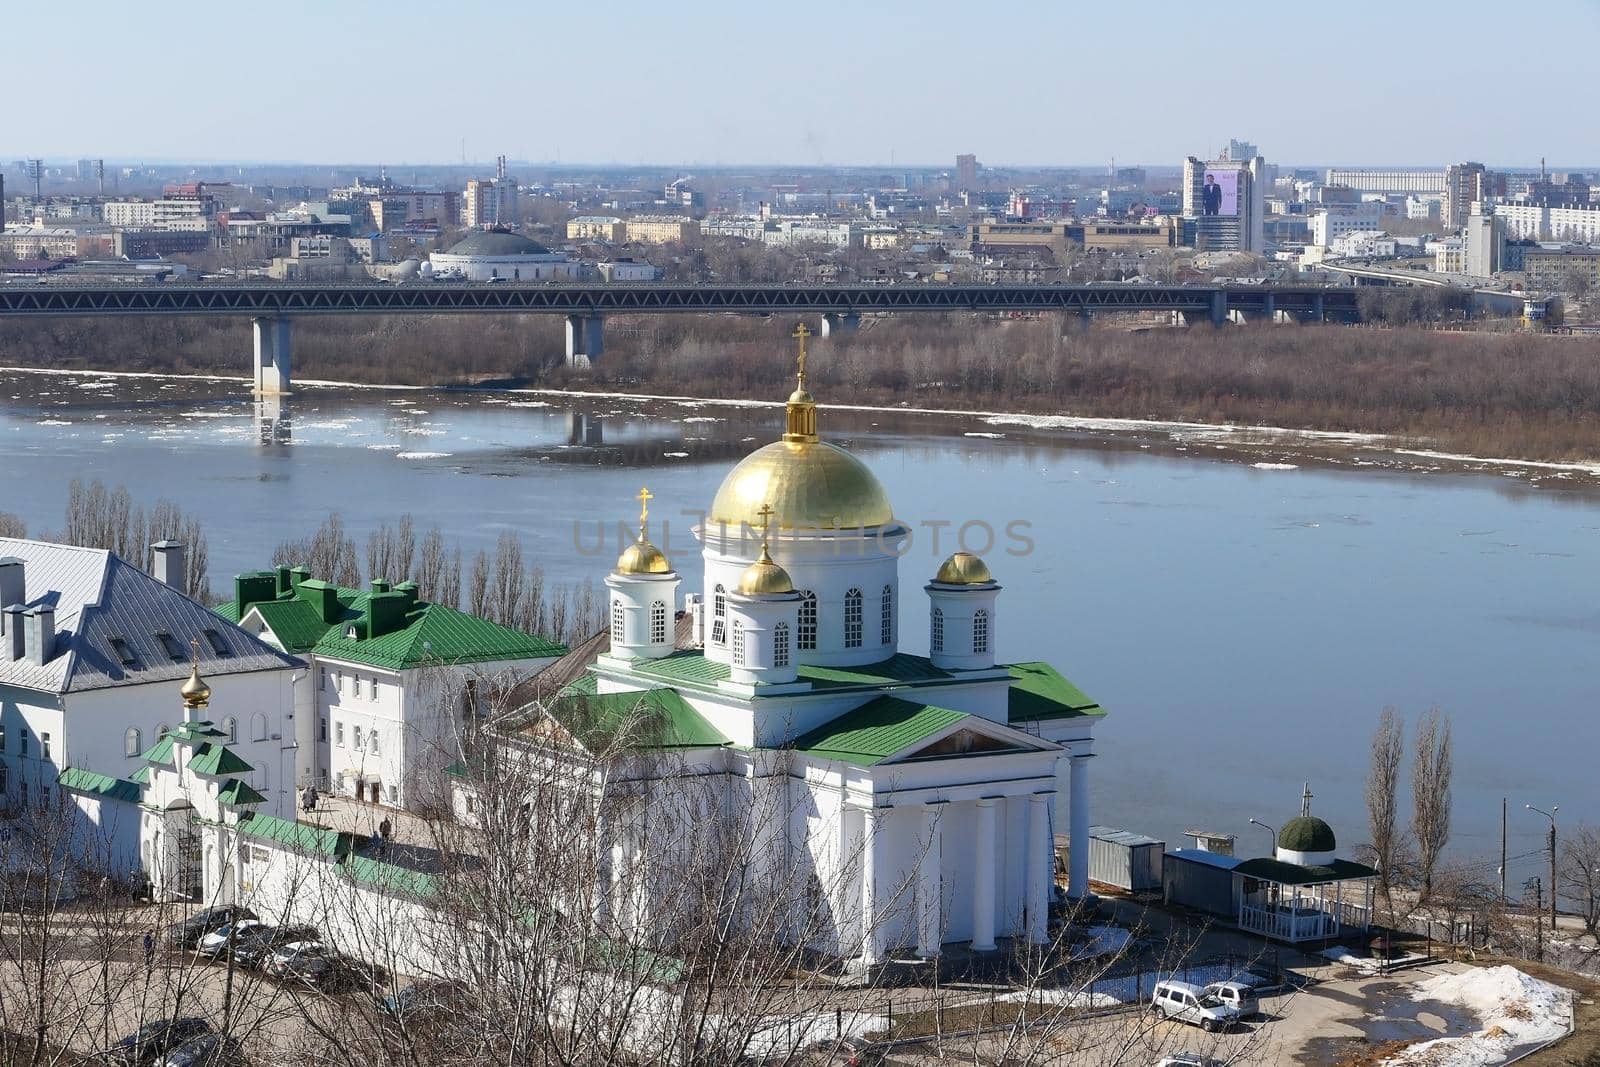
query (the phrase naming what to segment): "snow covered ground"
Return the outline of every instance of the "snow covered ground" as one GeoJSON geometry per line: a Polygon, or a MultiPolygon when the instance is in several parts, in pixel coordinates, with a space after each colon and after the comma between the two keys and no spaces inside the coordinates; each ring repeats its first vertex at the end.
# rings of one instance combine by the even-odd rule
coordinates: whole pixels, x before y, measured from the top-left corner
{"type": "Polygon", "coordinates": [[[1392,966],[1421,960],[1426,957],[1415,954],[1403,954],[1386,961],[1375,957],[1359,956],[1340,946],[1335,946],[1318,953],[1323,957],[1333,962],[1348,965],[1368,974],[1378,974],[1386,964],[1392,966]]]}
{"type": "Polygon", "coordinates": [[[1514,1052],[1547,1043],[1568,1033],[1571,1022],[1572,994],[1567,990],[1532,977],[1507,964],[1490,968],[1473,968],[1460,973],[1439,975],[1416,984],[1417,997],[1469,1009],[1482,1020],[1482,1029],[1469,1034],[1419,1043],[1384,1061],[1386,1067],[1485,1067],[1505,1061],[1514,1052]]]}

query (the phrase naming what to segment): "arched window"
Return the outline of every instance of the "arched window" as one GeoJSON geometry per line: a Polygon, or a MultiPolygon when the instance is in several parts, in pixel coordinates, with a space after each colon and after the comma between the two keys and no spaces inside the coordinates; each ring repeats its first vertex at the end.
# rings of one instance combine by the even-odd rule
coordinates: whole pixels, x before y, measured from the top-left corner
{"type": "Polygon", "coordinates": [[[990,636],[989,615],[987,610],[980,609],[973,615],[972,634],[973,654],[988,653],[990,636]]]}
{"type": "Polygon", "coordinates": [[[262,741],[267,740],[268,734],[266,717],[260,713],[255,713],[252,717],[252,740],[257,741],[262,741]]]}
{"type": "Polygon", "coordinates": [[[817,598],[813,592],[807,591],[802,593],[798,613],[798,649],[803,650],[815,650],[817,646],[817,598]]]}
{"type": "Polygon", "coordinates": [[[787,667],[790,663],[790,633],[788,623],[780,622],[774,627],[773,636],[773,666],[778,667],[787,667]]]}
{"type": "Polygon", "coordinates": [[[936,606],[932,609],[931,622],[930,643],[931,651],[935,653],[942,653],[944,649],[944,619],[942,609],[936,606]]]}
{"type": "Polygon", "coordinates": [[[846,648],[860,648],[863,642],[863,621],[862,594],[859,589],[852,588],[846,593],[845,600],[844,629],[844,644],[846,648]]]}
{"type": "Polygon", "coordinates": [[[891,585],[885,584],[882,589],[881,598],[880,643],[886,646],[893,645],[894,616],[893,611],[893,590],[891,585]]]}
{"type": "Polygon", "coordinates": [[[718,584],[714,587],[713,604],[713,614],[712,643],[719,645],[726,644],[726,598],[724,585],[718,584]]]}
{"type": "Polygon", "coordinates": [[[142,751],[140,733],[137,727],[129,727],[125,732],[124,745],[125,755],[131,757],[138,757],[142,751]]]}
{"type": "Polygon", "coordinates": [[[650,639],[652,643],[661,644],[667,642],[667,609],[664,601],[658,600],[653,602],[651,609],[650,622],[650,639]]]}
{"type": "Polygon", "coordinates": [[[159,723],[156,729],[156,738],[157,742],[163,740],[170,732],[170,727],[164,723],[159,723]]]}
{"type": "Polygon", "coordinates": [[[237,723],[236,718],[230,716],[223,719],[221,727],[225,735],[228,743],[235,743],[237,740],[237,723]]]}
{"type": "Polygon", "coordinates": [[[745,635],[741,619],[735,619],[732,626],[733,640],[733,660],[735,665],[744,666],[746,661],[745,644],[745,635]]]}
{"type": "Polygon", "coordinates": [[[613,599],[611,613],[611,641],[615,644],[620,644],[625,640],[624,625],[624,609],[619,599],[613,599]]]}

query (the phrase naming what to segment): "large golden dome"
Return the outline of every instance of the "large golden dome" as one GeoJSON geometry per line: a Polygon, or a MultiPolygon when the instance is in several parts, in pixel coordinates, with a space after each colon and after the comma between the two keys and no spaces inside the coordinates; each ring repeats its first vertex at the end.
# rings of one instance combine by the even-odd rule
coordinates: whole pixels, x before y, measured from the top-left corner
{"type": "Polygon", "coordinates": [[[893,517],[888,497],[879,481],[862,462],[840,447],[819,441],[782,440],[762,447],[737,464],[724,479],[707,514],[710,524],[724,523],[732,530],[744,523],[759,529],[764,521],[760,509],[770,504],[781,529],[819,529],[885,526],[893,517]]]}

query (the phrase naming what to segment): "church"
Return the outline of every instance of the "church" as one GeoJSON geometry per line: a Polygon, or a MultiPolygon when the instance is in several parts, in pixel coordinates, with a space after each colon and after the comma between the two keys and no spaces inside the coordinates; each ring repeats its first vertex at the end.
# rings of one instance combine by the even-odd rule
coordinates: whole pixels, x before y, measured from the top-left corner
{"type": "MultiPolygon", "coordinates": [[[[1089,829],[1088,777],[1096,725],[1106,712],[1048,663],[1004,661],[1000,579],[978,555],[956,551],[911,591],[902,590],[900,553],[909,535],[880,482],[860,459],[822,438],[817,403],[805,384],[805,327],[800,327],[797,384],[787,401],[784,434],[741,460],[724,478],[695,534],[703,557],[704,589],[679,612],[682,577],[649,536],[648,491],[642,491],[638,533],[607,576],[609,632],[549,670],[559,677],[507,733],[533,753],[592,748],[596,724],[643,712],[654,724],[637,742],[710,791],[710,809],[740,818],[775,872],[806,881],[823,921],[805,927],[807,948],[863,966],[901,958],[933,958],[951,943],[990,952],[1001,942],[1046,942],[1058,829],[1070,838],[1069,898],[1086,896],[1089,829]],[[928,656],[900,651],[899,620],[903,594],[925,597],[928,656]],[[758,825],[748,812],[760,807],[779,825],[758,825]]],[[[636,804],[600,804],[616,816],[598,876],[597,912],[645,917],[652,893],[623,887],[624,872],[646,861],[636,804]]],[[[635,760],[601,789],[637,796],[653,760],[635,760]]],[[[457,810],[474,811],[473,784],[456,784],[457,810]]],[[[680,804],[668,818],[704,818],[680,804]]]]}

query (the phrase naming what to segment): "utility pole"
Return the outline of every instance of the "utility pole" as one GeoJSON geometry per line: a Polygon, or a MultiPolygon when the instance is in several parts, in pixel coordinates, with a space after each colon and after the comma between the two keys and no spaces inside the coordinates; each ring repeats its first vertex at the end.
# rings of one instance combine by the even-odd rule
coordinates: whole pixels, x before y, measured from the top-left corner
{"type": "Polygon", "coordinates": [[[1557,838],[1555,813],[1559,811],[1559,806],[1555,805],[1548,811],[1529,805],[1525,805],[1526,809],[1545,816],[1549,821],[1548,844],[1551,888],[1550,901],[1550,920],[1552,933],[1556,930],[1557,908],[1556,842],[1557,838]]]}
{"type": "Polygon", "coordinates": [[[1533,879],[1536,901],[1535,923],[1536,937],[1536,958],[1542,962],[1544,958],[1542,915],[1543,906],[1542,887],[1539,877],[1533,879]]]}
{"type": "Polygon", "coordinates": [[[1502,797],[1502,804],[1500,865],[1499,869],[1502,906],[1507,904],[1507,875],[1506,871],[1507,863],[1507,797],[1502,797]]]}

